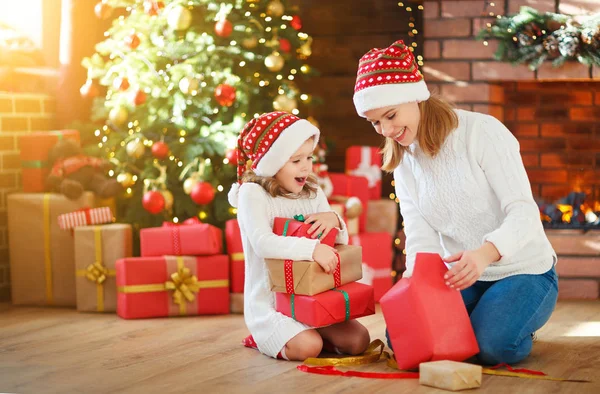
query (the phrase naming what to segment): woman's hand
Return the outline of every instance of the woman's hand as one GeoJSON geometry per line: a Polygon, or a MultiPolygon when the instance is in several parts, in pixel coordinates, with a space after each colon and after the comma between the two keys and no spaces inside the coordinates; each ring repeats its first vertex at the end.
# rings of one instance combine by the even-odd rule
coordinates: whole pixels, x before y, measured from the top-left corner
{"type": "Polygon", "coordinates": [[[313,260],[319,264],[327,274],[333,273],[337,266],[338,261],[335,249],[327,245],[318,243],[314,250],[313,255],[313,260]]]}
{"type": "Polygon", "coordinates": [[[312,223],[312,225],[307,232],[313,239],[318,238],[322,238],[326,237],[332,228],[341,227],[338,217],[334,212],[322,212],[308,215],[305,220],[305,223],[312,223]]]}
{"type": "Polygon", "coordinates": [[[463,290],[469,287],[479,279],[487,267],[494,262],[498,261],[501,257],[495,246],[487,241],[482,247],[476,250],[464,251],[457,253],[443,260],[448,263],[457,262],[445,275],[446,285],[457,290],[463,290]]]}

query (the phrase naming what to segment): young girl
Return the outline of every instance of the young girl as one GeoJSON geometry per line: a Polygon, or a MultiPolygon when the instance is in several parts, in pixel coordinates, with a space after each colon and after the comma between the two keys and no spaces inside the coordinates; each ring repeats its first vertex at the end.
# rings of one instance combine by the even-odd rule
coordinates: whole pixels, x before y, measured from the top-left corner
{"type": "Polygon", "coordinates": [[[546,236],[519,151],[518,141],[503,124],[492,116],[456,109],[440,98],[431,97],[411,51],[401,40],[387,48],[371,50],[361,58],[355,88],[354,101],[357,113],[371,123],[377,133],[385,137],[383,169],[394,173],[396,192],[405,226],[407,256],[405,277],[412,275],[416,252],[439,252],[452,267],[445,277],[448,287],[461,291],[480,347],[479,359],[484,363],[513,363],[523,360],[532,350],[532,334],[547,322],[556,304],[557,296],[556,254],[546,236]]]}
{"type": "Polygon", "coordinates": [[[368,346],[370,337],[367,329],[355,320],[315,329],[277,312],[274,306],[274,295],[271,291],[265,262],[266,258],[316,261],[328,274],[334,271],[336,264],[334,249],[319,242],[318,238],[326,236],[334,227],[339,229],[336,243],[347,244],[348,236],[343,220],[331,210],[323,191],[318,187],[311,173],[313,151],[317,145],[320,133],[318,129],[309,122],[285,112],[271,112],[251,120],[243,129],[238,140],[238,183],[233,184],[228,197],[231,205],[238,208],[238,218],[246,263],[245,269],[244,314],[246,324],[251,334],[245,344],[252,347],[256,346],[263,354],[288,360],[302,361],[309,357],[318,357],[325,343],[331,346],[326,350],[355,355],[364,352],[368,346]],[[272,228],[275,217],[292,217],[299,214],[305,215],[307,223],[313,223],[308,232],[312,238],[285,237],[274,234],[272,228]]]}

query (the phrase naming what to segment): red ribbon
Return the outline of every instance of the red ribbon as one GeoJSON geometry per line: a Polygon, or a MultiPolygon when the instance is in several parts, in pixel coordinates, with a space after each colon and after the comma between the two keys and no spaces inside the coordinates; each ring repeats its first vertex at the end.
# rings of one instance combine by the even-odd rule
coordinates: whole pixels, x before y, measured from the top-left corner
{"type": "Polygon", "coordinates": [[[351,370],[345,371],[341,371],[333,366],[317,366],[313,367],[302,364],[296,367],[300,371],[314,374],[327,375],[350,377],[372,378],[379,379],[419,379],[419,373],[417,372],[382,373],[372,372],[363,372],[351,370]]]}
{"type": "Polygon", "coordinates": [[[334,283],[334,287],[336,287],[336,288],[341,286],[341,262],[340,258],[339,253],[335,252],[335,253],[337,260],[337,265],[333,273],[334,283]]]}
{"type": "Polygon", "coordinates": [[[289,294],[294,294],[294,290],[293,269],[293,260],[284,260],[284,270],[285,280],[286,292],[289,294]]]}
{"type": "Polygon", "coordinates": [[[509,372],[522,373],[529,374],[531,375],[546,376],[547,374],[543,372],[534,370],[524,369],[525,368],[517,369],[513,368],[509,365],[505,363],[502,363],[488,368],[493,370],[503,368],[504,366],[509,372]]]}

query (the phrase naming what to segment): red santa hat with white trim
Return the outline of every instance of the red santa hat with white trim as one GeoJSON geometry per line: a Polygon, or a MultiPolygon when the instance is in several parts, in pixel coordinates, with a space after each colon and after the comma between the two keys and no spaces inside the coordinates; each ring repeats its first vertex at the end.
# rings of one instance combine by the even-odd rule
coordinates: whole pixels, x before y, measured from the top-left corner
{"type": "Polygon", "coordinates": [[[238,207],[238,195],[243,173],[248,169],[252,169],[257,176],[272,177],[284,166],[289,159],[309,138],[313,137],[313,149],[318,145],[320,130],[308,121],[286,112],[279,111],[264,114],[248,122],[243,129],[238,137],[237,156],[237,182],[233,184],[228,194],[229,203],[234,207],[238,207]]]}
{"type": "Polygon", "coordinates": [[[383,49],[375,48],[366,53],[360,60],[357,75],[353,99],[356,110],[360,117],[365,117],[366,112],[371,110],[404,103],[425,101],[430,97],[430,93],[416,63],[414,55],[402,40],[398,40],[388,47],[383,49]]]}

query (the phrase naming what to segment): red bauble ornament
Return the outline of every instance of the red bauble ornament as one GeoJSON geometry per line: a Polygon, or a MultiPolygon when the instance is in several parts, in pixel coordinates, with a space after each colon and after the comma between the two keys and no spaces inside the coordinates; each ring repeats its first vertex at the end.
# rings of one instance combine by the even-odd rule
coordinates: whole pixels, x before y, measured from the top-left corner
{"type": "Polygon", "coordinates": [[[153,16],[157,15],[162,8],[164,8],[164,3],[161,1],[157,1],[145,0],[143,5],[145,13],[151,16],[153,16]]]}
{"type": "Polygon", "coordinates": [[[91,80],[87,80],[85,84],[81,86],[80,91],[81,96],[84,98],[93,98],[98,96],[99,94],[99,88],[95,82],[91,80]]]}
{"type": "Polygon", "coordinates": [[[114,89],[117,89],[123,91],[127,90],[130,86],[130,84],[127,78],[119,77],[113,81],[113,85],[114,89]]]}
{"type": "Polygon", "coordinates": [[[233,26],[231,22],[226,19],[223,19],[216,22],[215,27],[215,31],[218,36],[226,38],[227,37],[231,34],[233,30],[233,26]]]}
{"type": "Polygon", "coordinates": [[[144,104],[146,101],[147,97],[146,93],[141,90],[138,90],[135,94],[133,99],[133,103],[137,106],[144,104]]]}
{"type": "Polygon", "coordinates": [[[126,45],[130,47],[132,50],[137,48],[140,44],[140,39],[137,34],[133,33],[132,34],[126,37],[125,40],[126,45]]]}
{"type": "Polygon", "coordinates": [[[95,5],[94,10],[97,17],[101,19],[106,19],[110,17],[114,9],[103,1],[101,1],[95,5]]]}
{"type": "Polygon", "coordinates": [[[284,38],[280,38],[279,41],[279,46],[281,51],[288,53],[291,51],[291,44],[288,40],[284,38]]]}
{"type": "Polygon", "coordinates": [[[235,101],[236,97],[236,89],[230,85],[226,84],[219,84],[215,90],[215,97],[218,103],[222,106],[231,107],[235,101]]]}
{"type": "Polygon", "coordinates": [[[143,195],[142,202],[143,208],[152,214],[157,214],[164,210],[165,204],[165,200],[163,194],[157,191],[148,191],[143,195]]]}
{"type": "Polygon", "coordinates": [[[228,164],[235,166],[237,165],[237,149],[231,149],[226,152],[225,156],[228,161],[228,164]]]}
{"type": "Polygon", "coordinates": [[[162,141],[157,141],[159,142],[155,142],[152,146],[152,155],[158,159],[164,159],[168,157],[169,153],[169,147],[166,143],[162,141]]]}
{"type": "Polygon", "coordinates": [[[302,21],[300,17],[296,15],[294,16],[293,16],[290,25],[296,30],[300,30],[302,27],[302,21]]]}
{"type": "Polygon", "coordinates": [[[215,191],[211,184],[203,181],[200,181],[194,185],[190,194],[191,197],[194,202],[199,205],[203,205],[208,204],[214,200],[215,191]]]}

